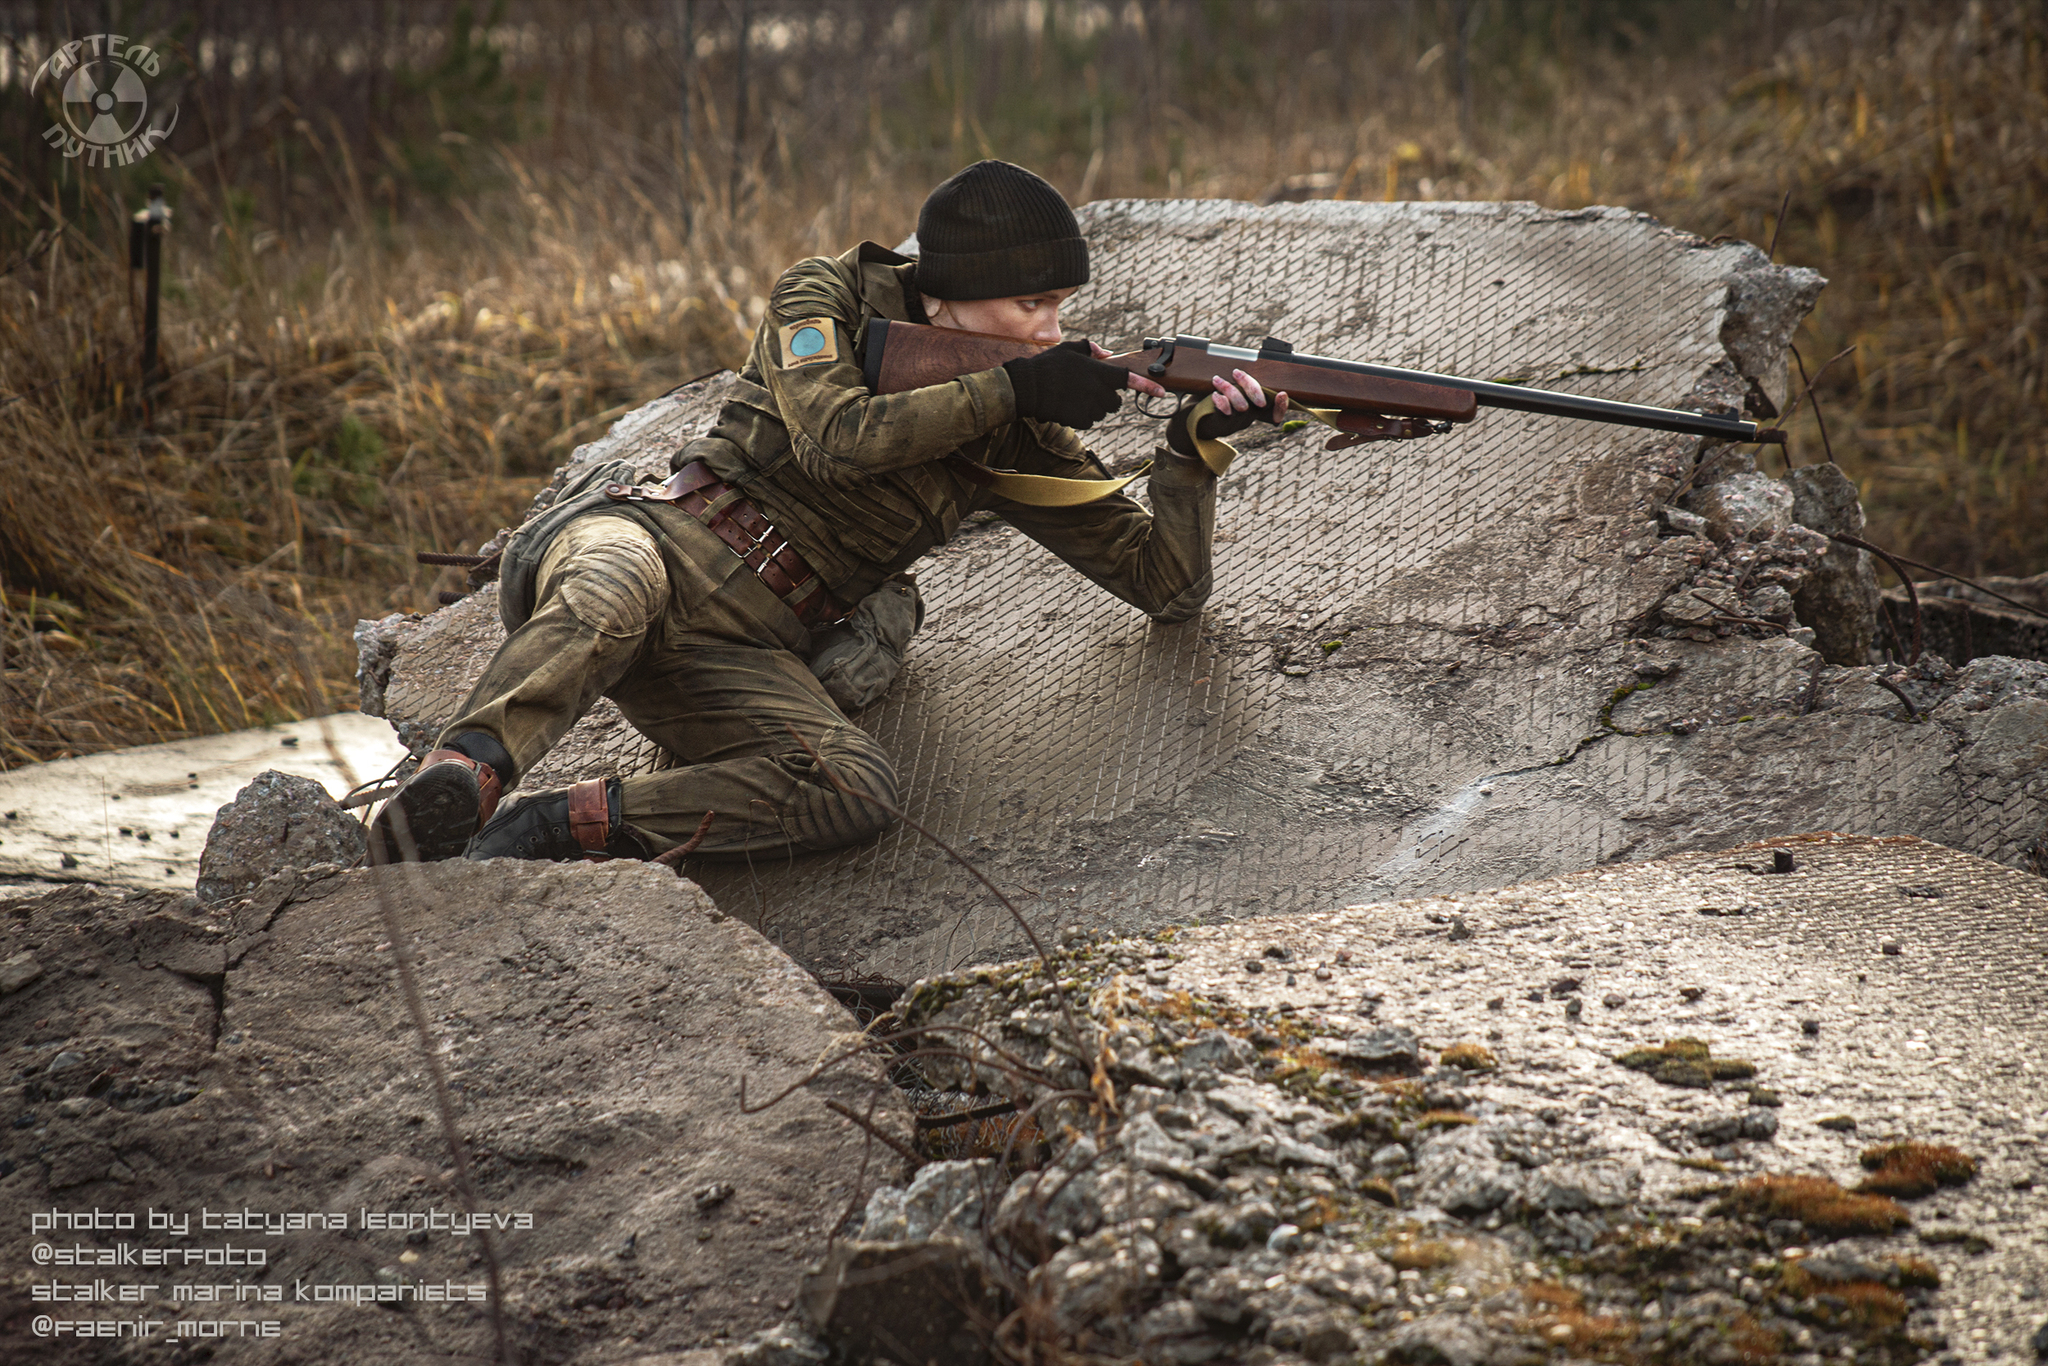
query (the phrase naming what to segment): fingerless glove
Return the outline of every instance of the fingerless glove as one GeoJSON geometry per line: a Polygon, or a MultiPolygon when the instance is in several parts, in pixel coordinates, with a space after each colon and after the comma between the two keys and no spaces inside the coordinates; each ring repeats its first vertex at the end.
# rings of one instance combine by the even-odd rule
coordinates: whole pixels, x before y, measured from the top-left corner
{"type": "MultiPolygon", "coordinates": [[[[1203,440],[1222,440],[1243,430],[1257,421],[1271,422],[1274,418],[1270,395],[1266,404],[1228,415],[1212,411],[1204,416],[1196,425],[1196,431],[1203,440]]],[[[1188,418],[1205,396],[1197,396],[1186,403],[1167,421],[1167,445],[1175,453],[1191,459],[1198,457],[1198,451],[1189,430],[1188,418]]]]}
{"type": "Polygon", "coordinates": [[[1118,407],[1129,375],[1125,370],[1093,358],[1087,341],[1076,340],[1052,347],[1034,356],[1006,362],[1002,366],[1010,376],[1019,416],[1056,423],[1077,429],[1086,429],[1118,407]]]}

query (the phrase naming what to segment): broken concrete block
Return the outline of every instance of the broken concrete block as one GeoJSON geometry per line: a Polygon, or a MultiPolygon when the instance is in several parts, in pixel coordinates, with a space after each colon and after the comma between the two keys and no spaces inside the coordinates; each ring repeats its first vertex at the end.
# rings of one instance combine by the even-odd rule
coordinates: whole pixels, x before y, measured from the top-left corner
{"type": "Polygon", "coordinates": [[[394,613],[376,621],[358,620],[353,629],[353,639],[358,651],[357,677],[360,709],[366,716],[384,716],[385,692],[390,680],[390,670],[401,636],[420,622],[419,614],[394,613]]]}
{"type": "Polygon", "coordinates": [[[1746,600],[1747,614],[1760,619],[1783,622],[1789,621],[1794,613],[1794,598],[1783,586],[1768,584],[1752,590],[1746,600]]]}
{"type": "Polygon", "coordinates": [[[1683,591],[1675,594],[1660,605],[1659,616],[1667,624],[1679,627],[1694,627],[1711,626],[1713,617],[1725,611],[1706,597],[1692,591],[1683,591]]]}
{"type": "Polygon", "coordinates": [[[907,1190],[898,1192],[877,1191],[868,1204],[868,1220],[861,1231],[864,1241],[923,1242],[945,1233],[971,1239],[979,1236],[986,1210],[999,1200],[1005,1184],[993,1159],[933,1162],[921,1168],[907,1190]]]}
{"type": "MultiPolygon", "coordinates": [[[[1799,621],[1814,630],[1821,653],[1832,663],[1848,666],[1867,664],[1877,631],[1878,589],[1869,553],[1832,541],[1828,551],[1793,595],[1799,621]]],[[[1793,519],[1800,525],[1824,534],[1860,535],[1866,522],[1856,485],[1832,462],[1794,469],[1784,480],[1794,494],[1793,519]]]]}
{"type": "Polygon", "coordinates": [[[1476,1366],[1489,1359],[1490,1342],[1484,1330],[1466,1319],[1431,1316],[1406,1325],[1392,1335],[1386,1357],[1388,1361],[1413,1366],[1476,1366]]]}
{"type": "Polygon", "coordinates": [[[1792,524],[1794,500],[1791,489],[1771,477],[1754,471],[1735,473],[1707,487],[1693,489],[1684,500],[1685,507],[1706,519],[1708,537],[1719,542],[1742,540],[1759,531],[1770,534],[1792,524]]]}
{"type": "Polygon", "coordinates": [[[1757,382],[1768,407],[1752,415],[1765,418],[1774,417],[1789,404],[1786,348],[1828,281],[1810,268],[1774,266],[1764,254],[1746,242],[1731,273],[1721,339],[1740,374],[1757,382]]]}
{"type": "Polygon", "coordinates": [[[1374,1029],[1333,1049],[1332,1056],[1367,1069],[1411,1072],[1421,1070],[1421,1053],[1419,1041],[1412,1031],[1396,1026],[1387,1026],[1374,1029]]]}
{"type": "Polygon", "coordinates": [[[1954,690],[1942,705],[1961,711],[1978,712],[2026,700],[2048,701],[2048,662],[1995,656],[1987,656],[1970,661],[1953,678],[1954,690]]]}
{"type": "MultiPolygon", "coordinates": [[[[2048,659],[2048,620],[2038,614],[2042,604],[2036,603],[2036,611],[2027,611],[1979,593],[1965,585],[1946,580],[1916,584],[1925,652],[1937,653],[1959,664],[1979,657],[2000,656],[2035,660],[2048,659]]],[[[1903,634],[1912,632],[1913,608],[1903,587],[1885,589],[1880,596],[1903,634]]],[[[2025,591],[2034,580],[1990,578],[1985,581],[2001,592],[2025,602],[2034,595],[2025,591]]]]}
{"type": "Polygon", "coordinates": [[[1008,1308],[1001,1288],[988,1278],[978,1254],[961,1241],[943,1240],[922,1243],[850,1241],[836,1244],[820,1268],[804,1277],[799,1305],[813,1328],[850,1360],[884,1359],[905,1366],[974,1366],[989,1359],[989,1341],[1008,1308]]]}
{"type": "MultiPolygon", "coordinates": [[[[551,1342],[544,1357],[563,1366],[615,1361],[622,1336],[660,1347],[643,1359],[713,1366],[683,1353],[701,1339],[741,1341],[775,1325],[858,1188],[883,1176],[882,1148],[827,1099],[907,1142],[912,1117],[875,1062],[859,1054],[801,1086],[818,1062],[847,1052],[854,1021],[782,952],[667,869],[628,862],[568,865],[460,861],[383,870],[383,889],[413,958],[482,1199],[509,1301],[547,1322],[603,1322],[604,1334],[551,1342]]],[[[162,943],[181,907],[163,894],[120,896],[78,886],[10,906],[11,945],[65,969],[0,1002],[0,1054],[42,1059],[45,1070],[11,1084],[48,1134],[11,1129],[13,1172],[0,1186],[0,1220],[26,1229],[29,1211],[58,1203],[197,1211],[221,1203],[222,1172],[249,1174],[268,1209],[349,1211],[349,1236],[266,1240],[308,1282],[362,1283],[386,1265],[420,1283],[479,1283],[477,1236],[450,1226],[464,1211],[416,1036],[392,969],[391,937],[372,869],[310,880],[216,987],[194,979],[162,943]],[[359,1229],[360,1206],[414,1222],[359,1229]]],[[[367,1312],[357,1304],[288,1302],[284,1340],[341,1345],[300,1355],[308,1363],[488,1359],[494,1350],[483,1304],[442,1312],[367,1312]]],[[[758,1362],[802,1362],[804,1340],[767,1337],[758,1362]]]]}
{"type": "Polygon", "coordinates": [[[10,994],[21,989],[34,981],[43,974],[43,968],[29,952],[20,952],[0,963],[0,994],[10,994]]]}
{"type": "Polygon", "coordinates": [[[1674,535],[1704,537],[1707,533],[1707,521],[1702,515],[1679,508],[1666,506],[1660,510],[1660,518],[1670,533],[1674,535]]]}
{"type": "MultiPolygon", "coordinates": [[[[1764,527],[1790,513],[1786,488],[1757,474],[1752,448],[1573,422],[1530,422],[1492,409],[1416,452],[1380,446],[1328,453],[1305,433],[1251,432],[1219,508],[1212,593],[1198,622],[1153,628],[1007,523],[970,520],[918,567],[933,621],[906,656],[916,687],[898,687],[862,715],[929,828],[960,831],[985,875],[1034,887],[1056,860],[1070,894],[1116,931],[1457,891],[1620,859],[1817,828],[1884,834],[1908,828],[1997,859],[2026,860],[2048,818],[2048,773],[2008,790],[1962,780],[1948,730],[1911,723],[1895,699],[1843,712],[1812,658],[1771,627],[1672,625],[1659,606],[1715,579],[1737,609],[1764,583],[1795,595],[1809,565],[1761,542],[1657,535],[1657,513],[1682,487],[1762,490],[1764,527]],[[1705,646],[1686,655],[1715,684],[1657,730],[1603,725],[1638,635],[1705,646]],[[994,677],[989,660],[1021,658],[1033,666],[994,677]],[[1513,479],[1474,485],[1475,471],[1509,469],[1513,479]],[[1021,591],[988,598],[991,575],[1021,591]]],[[[1125,346],[1214,317],[1214,328],[1269,326],[1306,351],[1564,385],[1551,377],[1597,369],[1602,396],[1726,413],[1783,401],[1779,358],[1818,282],[1738,243],[1711,244],[1618,209],[1558,214],[1524,205],[1120,201],[1091,203],[1079,215],[1095,271],[1073,325],[1125,346]],[[1327,289],[1303,291],[1304,261],[1327,289]]],[[[853,853],[698,871],[711,895],[730,911],[772,924],[804,961],[912,980],[943,963],[1016,956],[1018,929],[963,867],[933,857],[907,827],[853,853]]],[[[403,633],[389,671],[388,714],[430,739],[503,637],[489,586],[403,633]]],[[[674,449],[710,428],[737,381],[726,374],[653,401],[577,452],[560,481],[614,458],[664,478],[674,449]]],[[[603,702],[522,780],[531,789],[672,763],[603,702]]],[[[1135,468],[1157,441],[1155,425],[1100,425],[1090,446],[1108,465],[1135,468]]],[[[1613,707],[1613,721],[1660,702],[1663,686],[1613,707]]],[[[1289,969],[1271,962],[1254,980],[1279,988],[1289,969]]]]}
{"type": "Polygon", "coordinates": [[[316,781],[268,769],[241,790],[231,804],[221,807],[202,853],[196,891],[201,900],[216,905],[253,892],[268,876],[288,868],[304,868],[320,863],[351,867],[363,861],[367,846],[362,824],[342,809],[316,781]]]}

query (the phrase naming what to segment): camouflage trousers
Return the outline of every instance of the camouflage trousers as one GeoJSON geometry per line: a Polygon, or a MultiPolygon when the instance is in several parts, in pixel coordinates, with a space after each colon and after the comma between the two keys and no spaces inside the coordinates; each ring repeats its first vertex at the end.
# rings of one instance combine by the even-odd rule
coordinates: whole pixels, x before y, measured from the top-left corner
{"type": "Polygon", "coordinates": [[[678,767],[623,777],[623,820],[659,852],[690,839],[708,811],[714,814],[699,853],[729,856],[830,849],[872,837],[892,823],[881,807],[836,787],[818,768],[821,759],[847,788],[895,803],[898,783],[889,758],[877,742],[850,722],[811,668],[759,620],[761,606],[781,607],[714,537],[665,557],[647,528],[622,517],[586,515],[557,533],[541,562],[534,613],[506,639],[441,737],[479,731],[498,739],[523,775],[603,696],[610,697],[635,728],[682,762],[678,767]]]}

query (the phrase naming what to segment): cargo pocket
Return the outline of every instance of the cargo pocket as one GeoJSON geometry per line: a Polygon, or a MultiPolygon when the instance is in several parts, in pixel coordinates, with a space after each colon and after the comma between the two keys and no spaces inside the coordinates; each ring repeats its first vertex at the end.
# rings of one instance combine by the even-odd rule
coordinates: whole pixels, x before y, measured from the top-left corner
{"type": "Polygon", "coordinates": [[[847,620],[819,634],[808,666],[843,712],[850,714],[871,704],[883,695],[899,674],[908,642],[922,623],[923,608],[913,575],[903,573],[891,579],[861,601],[847,620]]]}

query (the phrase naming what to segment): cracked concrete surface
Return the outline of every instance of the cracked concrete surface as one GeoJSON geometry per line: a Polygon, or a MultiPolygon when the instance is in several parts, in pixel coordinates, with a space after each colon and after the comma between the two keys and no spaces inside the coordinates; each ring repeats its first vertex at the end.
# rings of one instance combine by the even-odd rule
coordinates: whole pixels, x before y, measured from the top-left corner
{"type": "MultiPolygon", "coordinates": [[[[357,1363],[489,1357],[491,1329],[480,1303],[301,1303],[296,1285],[483,1284],[477,1241],[446,1223],[463,1206],[395,971],[372,872],[325,868],[283,874],[220,914],[188,898],[72,887],[8,905],[0,916],[0,1053],[17,1093],[0,1134],[0,1224],[13,1231],[0,1260],[0,1359],[60,1363],[135,1359],[177,1336],[179,1318],[279,1320],[279,1339],[218,1342],[219,1360],[357,1363]],[[190,1231],[61,1231],[46,1241],[91,1249],[262,1247],[268,1270],[180,1264],[153,1277],[128,1268],[97,1273],[112,1284],[160,1283],[147,1311],[166,1325],[148,1344],[33,1336],[34,1287],[94,1278],[31,1260],[30,1213],[62,1209],[190,1215],[190,1231]],[[282,1302],[173,1302],[168,1286],[244,1282],[281,1288],[282,1302]],[[202,1233],[200,1209],[258,1212],[247,1233],[202,1233]],[[418,1229],[366,1227],[361,1210],[421,1218],[418,1229]],[[343,1226],[262,1223],[295,1212],[345,1217],[343,1226]]],[[[405,932],[485,1212],[532,1217],[498,1226],[505,1314],[524,1361],[619,1361],[622,1337],[642,1344],[631,1356],[665,1360],[776,1321],[818,1243],[890,1166],[828,1100],[854,1100],[900,1143],[910,1116],[875,1066],[859,1058],[770,1108],[762,1103],[844,1045],[852,1020],[797,966],[666,869],[628,863],[563,866],[507,862],[411,866],[386,884],[405,932]]]]}
{"type": "Polygon", "coordinates": [[[1783,1097],[1777,1134],[1729,1156],[1730,1179],[1762,1171],[1810,1171],[1855,1184],[1858,1153],[1872,1144],[1906,1139],[1957,1144],[1981,1160],[1978,1179],[1913,1207],[1920,1231],[1959,1226],[1986,1239],[1988,1249],[1903,1240],[1943,1271],[1936,1324],[1966,1361],[2021,1355],[2048,1307],[2039,1297],[2048,1286],[2048,1177],[2042,1058],[2043,960],[2048,951],[2048,887],[2039,878],[1916,840],[1809,837],[1676,857],[1485,892],[1198,930],[1181,938],[1170,983],[1253,1009],[1349,1014],[1375,996],[1374,1019],[1415,1029],[1429,1049],[1481,1041],[1502,1059],[1503,1073],[1479,1089],[1522,1109],[1564,1103],[1582,1119],[1615,1128],[1617,1152],[1642,1143],[1649,1195],[1665,1199],[1701,1178],[1675,1161],[1712,1147],[1684,1137],[1686,1126],[1730,1103],[1714,1093],[1673,1089],[1611,1064],[1613,1055],[1672,1036],[1693,1036],[1759,1065],[1758,1081],[1783,1097]],[[1292,952],[1291,974],[1244,972],[1248,952],[1269,942],[1292,952]],[[1792,873],[1770,873],[1777,850],[1793,856],[1792,873]],[[1845,1113],[1857,1122],[1846,1132],[1817,1123],[1845,1113]],[[1326,982],[1311,970],[1351,952],[1326,982]],[[1565,976],[1577,983],[1564,997],[1547,989],[1565,976]]]}
{"type": "MultiPolygon", "coordinates": [[[[2048,1271],[2040,958],[2048,949],[2048,888],[2038,878],[1923,841],[1817,834],[1592,871],[1490,891],[1275,917],[1135,939],[1067,940],[1055,964],[1085,1031],[1070,1047],[1037,963],[972,970],[915,984],[899,1005],[907,1023],[972,1029],[986,1087],[1022,1102],[1089,1081],[1067,1058],[1101,1059],[1115,1086],[1123,1128],[1049,1125],[1078,1149],[1113,1155],[1094,1167],[1103,1209],[1026,1260],[1016,1278],[1057,1301],[1108,1291],[1111,1313],[1067,1314],[1065,1327],[1120,1355],[1154,1337],[1148,1361],[1396,1360],[1414,1334],[1469,1336],[1474,1350],[1418,1358],[1497,1362],[1605,1358],[1681,1363],[1736,1361],[1719,1336],[1747,1316],[1761,1331],[1740,1359],[1817,1366],[1825,1359],[1974,1362],[2030,1357],[2048,1271]],[[1751,1177],[1819,1177],[1856,1187],[1866,1149],[1899,1141],[1953,1145],[1975,1161],[1975,1177],[1943,1189],[1904,1193],[1903,1225],[1855,1233],[1795,1222],[1731,1229],[1715,1201],[1751,1177]],[[1784,1269],[1807,1254],[1842,1266],[1921,1258],[1940,1286],[1896,1305],[1902,1332],[1852,1342],[1784,1269]],[[1621,1058],[1678,1038],[1705,1045],[1727,1071],[1656,1079],[1621,1058]],[[1494,1252],[1491,1267],[1451,1258],[1397,1264],[1404,1234],[1494,1252]],[[1582,1295],[1599,1333],[1545,1328],[1543,1289],[1582,1295]],[[1147,1282],[1115,1270],[1148,1258],[1162,1267],[1147,1282]],[[1713,1330],[1690,1339],[1669,1330],[1705,1315],[1713,1330]],[[1368,1075],[1394,1061],[1414,1077],[1396,1084],[1368,1075]],[[1128,1204],[1111,1212],[1110,1186],[1129,1175],[1128,1204]],[[1324,1275],[1344,1255],[1371,1275],[1324,1275]],[[1308,1320],[1329,1326],[1320,1348],[1304,1342],[1308,1320]],[[1014,1072],[1045,1057],[1049,1078],[1014,1072]]],[[[928,1166],[911,1191],[878,1193],[858,1237],[904,1238],[888,1217],[950,1174],[928,1166]]],[[[982,1197],[998,1238],[1030,1177],[982,1197]]],[[[975,1217],[939,1231],[929,1211],[915,1237],[974,1235],[975,1217]]],[[[927,1063],[960,1086],[975,1062],[927,1063]]],[[[1084,1196],[1039,1217],[1048,1229],[1086,1203],[1084,1196]]],[[[954,1181],[990,1177],[952,1163],[954,1181]]]]}
{"type": "MultiPolygon", "coordinates": [[[[2025,708],[1915,720],[1863,670],[1836,670],[1776,627],[1698,625],[1681,641],[1661,609],[1707,582],[1702,538],[1661,534],[1659,508],[1682,492],[1753,474],[1747,454],[1687,439],[1490,410],[1451,437],[1327,453],[1308,437],[1253,437],[1221,490],[1214,597],[1198,622],[1155,627],[1001,524],[967,526],[922,567],[929,616],[893,692],[859,718],[896,755],[909,811],[972,856],[1041,925],[1147,926],[1448,893],[1803,830],[1919,835],[2024,867],[2048,824],[2048,780],[2030,758],[2041,719],[2025,708]],[[1678,665],[1637,695],[1644,662],[1678,665]]],[[[1072,331],[1120,348],[1149,335],[1192,332],[1239,344],[1277,333],[1301,349],[1484,377],[1522,375],[1556,388],[1644,403],[1785,406],[1783,344],[1823,284],[1810,272],[1773,266],[1746,243],[1712,245],[1621,209],[1558,213],[1515,204],[1248,204],[1125,201],[1084,208],[1096,277],[1072,302],[1072,331]]],[[[807,964],[905,976],[1014,951],[1008,918],[976,882],[907,830],[870,845],[786,864],[691,869],[714,898],[807,964]]],[[[445,720],[499,638],[493,589],[417,623],[391,620],[365,653],[388,714],[416,748],[445,720]]],[[[650,473],[710,419],[728,381],[712,378],[642,408],[575,459],[635,458],[650,473]]],[[[668,762],[603,704],[527,780],[535,787],[668,762]]],[[[1128,408],[1089,434],[1106,460],[1125,465],[1150,449],[1158,425],[1128,408]]]]}

